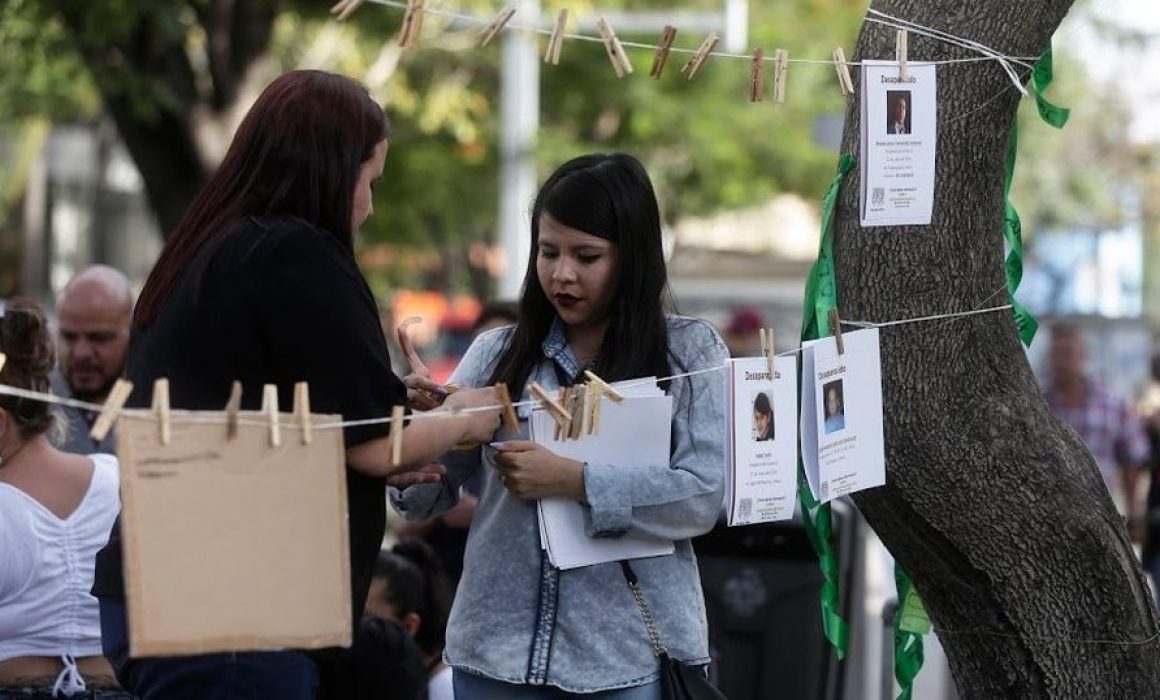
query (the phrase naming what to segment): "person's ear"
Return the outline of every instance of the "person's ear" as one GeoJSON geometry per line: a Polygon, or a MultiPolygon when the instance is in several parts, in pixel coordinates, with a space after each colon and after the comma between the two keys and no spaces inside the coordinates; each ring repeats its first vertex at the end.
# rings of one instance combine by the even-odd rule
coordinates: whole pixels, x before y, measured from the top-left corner
{"type": "Polygon", "coordinates": [[[400,623],[409,636],[414,637],[416,636],[421,626],[421,618],[419,614],[414,612],[412,612],[403,616],[400,623]]]}

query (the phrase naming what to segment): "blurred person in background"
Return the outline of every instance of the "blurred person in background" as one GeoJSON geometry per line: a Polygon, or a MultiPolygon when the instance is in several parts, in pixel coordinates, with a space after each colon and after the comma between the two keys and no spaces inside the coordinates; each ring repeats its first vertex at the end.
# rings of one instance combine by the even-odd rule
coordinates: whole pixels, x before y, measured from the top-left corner
{"type": "Polygon", "coordinates": [[[398,624],[414,639],[422,653],[429,700],[453,700],[452,671],[441,659],[446,637],[446,628],[451,602],[450,592],[442,570],[433,550],[422,542],[399,543],[389,551],[380,552],[368,596],[366,607],[367,615],[389,623],[398,624]]]}
{"type": "Polygon", "coordinates": [[[760,329],[765,327],[765,318],[760,310],[751,306],[739,306],[734,309],[731,317],[723,332],[723,337],[732,358],[761,356],[760,335],[760,329]]]}
{"type": "Polygon", "coordinates": [[[1138,542],[1143,536],[1137,496],[1137,476],[1148,455],[1146,437],[1130,403],[1114,395],[1109,388],[1091,379],[1086,373],[1087,350],[1081,327],[1070,323],[1059,323],[1052,328],[1049,349],[1050,384],[1045,391],[1045,397],[1052,410],[1077,433],[1093,455],[1108,489],[1120,512],[1125,517],[1132,538],[1138,542]]]}
{"type": "Polygon", "coordinates": [[[1160,353],[1152,357],[1151,366],[1151,376],[1141,393],[1137,402],[1137,410],[1142,422],[1149,446],[1149,454],[1146,467],[1150,480],[1145,509],[1145,540],[1142,555],[1142,561],[1152,577],[1157,591],[1158,605],[1160,605],[1160,353]]]}
{"type": "MultiPolygon", "coordinates": [[[[67,283],[57,299],[57,332],[59,367],[52,377],[53,394],[97,404],[103,403],[116,380],[122,376],[125,367],[133,308],[133,298],[128,279],[119,270],[103,265],[95,265],[82,270],[67,283]]],[[[104,441],[94,441],[89,434],[99,413],[69,406],[60,406],[60,410],[65,418],[65,436],[60,446],[63,451],[79,454],[116,453],[115,430],[110,430],[104,441]]]]}

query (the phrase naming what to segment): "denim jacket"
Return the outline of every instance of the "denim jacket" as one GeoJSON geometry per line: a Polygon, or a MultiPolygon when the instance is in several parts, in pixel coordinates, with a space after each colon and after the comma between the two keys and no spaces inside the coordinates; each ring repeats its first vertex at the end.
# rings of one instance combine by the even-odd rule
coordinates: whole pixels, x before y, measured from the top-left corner
{"type": "MultiPolygon", "coordinates": [[[[494,468],[494,450],[487,446],[467,452],[452,452],[441,460],[447,468],[441,483],[417,485],[391,491],[392,505],[408,519],[427,518],[455,505],[462,482],[482,467],[483,488],[469,533],[463,572],[448,625],[445,660],[464,671],[515,684],[546,685],[581,693],[643,685],[657,679],[659,668],[640,615],[617,562],[561,571],[552,566],[540,543],[536,502],[519,500],[504,489],[494,468]]],[[[675,540],[674,555],[634,560],[632,565],[670,656],[687,663],[703,664],[709,661],[705,606],[691,538],[709,531],[718,519],[724,488],[723,373],[713,371],[671,381],[673,400],[671,463],[630,470],[607,464],[587,463],[584,472],[588,534],[595,537],[618,537],[631,530],[675,540]]],[[[721,367],[729,355],[718,333],[704,321],[674,316],[668,318],[670,361],[674,374],[721,367]]],[[[467,352],[450,381],[466,386],[484,386],[513,331],[509,326],[480,335],[467,352]]],[[[558,318],[543,346],[545,359],[533,369],[528,384],[534,381],[551,390],[559,387],[558,372],[574,378],[580,370],[564,339],[563,325],[558,318]]],[[[528,439],[526,411],[522,411],[518,436],[501,427],[496,440],[528,439]]]]}

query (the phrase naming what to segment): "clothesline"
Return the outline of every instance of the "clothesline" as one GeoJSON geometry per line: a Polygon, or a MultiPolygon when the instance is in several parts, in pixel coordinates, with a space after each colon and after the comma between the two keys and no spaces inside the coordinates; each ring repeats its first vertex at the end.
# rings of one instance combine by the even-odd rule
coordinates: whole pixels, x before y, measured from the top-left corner
{"type": "MultiPolygon", "coordinates": [[[[907,61],[913,65],[941,65],[987,61],[998,61],[1010,75],[1009,62],[1029,66],[1027,62],[1034,62],[1038,57],[1007,56],[976,42],[912,22],[898,19],[872,9],[867,12],[882,18],[867,18],[868,21],[895,27],[982,54],[980,56],[932,61],[907,61]]],[[[428,15],[442,17],[487,28],[495,18],[422,6],[420,11],[428,15]]],[[[551,36],[554,32],[551,28],[511,21],[505,25],[503,31],[517,31],[551,36]]],[[[605,43],[601,36],[574,33],[562,33],[562,37],[569,40],[599,43],[605,43]]],[[[706,54],[713,58],[753,60],[753,55],[716,51],[706,54]]],[[[838,62],[832,59],[789,58],[787,62],[834,66],[838,62]]],[[[660,45],[620,40],[621,46],[651,51],[659,49],[660,45]]],[[[409,3],[398,0],[368,0],[374,4],[406,10],[409,3]]],[[[697,53],[697,49],[673,47],[669,49],[671,53],[692,55],[697,53]]],[[[772,55],[763,57],[764,62],[776,62],[777,58],[772,55]]],[[[860,66],[861,62],[847,61],[845,65],[860,66]]]]}
{"type": "MultiPolygon", "coordinates": [[[[999,306],[882,322],[858,321],[841,321],[843,325],[861,328],[882,328],[898,325],[964,318],[981,314],[1012,309],[1011,304],[999,306]]],[[[0,384],[0,394],[31,400],[72,407],[97,413],[103,410],[103,405],[7,385],[0,384]]],[[[494,411],[503,409],[499,404],[465,409],[453,409],[443,408],[412,414],[406,420],[448,418],[470,413],[494,411]]],[[[657,378],[647,378],[625,382],[620,385],[625,388],[724,371],[730,364],[716,366],[657,378]]],[[[367,419],[318,423],[310,427],[316,430],[334,429],[391,423],[392,419],[388,416],[367,419]]],[[[230,419],[225,415],[186,415],[176,414],[171,416],[171,423],[206,424],[226,424],[230,419]]],[[[257,420],[238,417],[237,425],[264,427],[269,426],[269,420],[257,420]]],[[[542,402],[534,399],[512,403],[513,407],[542,407],[542,402]]],[[[801,353],[801,347],[775,354],[775,356],[791,356],[801,353]]],[[[283,428],[294,430],[297,426],[288,422],[283,428]]]]}

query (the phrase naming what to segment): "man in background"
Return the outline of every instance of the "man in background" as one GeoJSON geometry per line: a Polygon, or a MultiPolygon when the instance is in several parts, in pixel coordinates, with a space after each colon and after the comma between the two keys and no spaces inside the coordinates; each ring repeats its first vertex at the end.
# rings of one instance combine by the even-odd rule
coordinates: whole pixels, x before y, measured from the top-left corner
{"type": "Polygon", "coordinates": [[[1045,393],[1048,404],[1059,417],[1076,431],[1095,458],[1108,489],[1121,513],[1127,520],[1133,539],[1138,541],[1142,536],[1138,500],[1136,496],[1138,473],[1148,455],[1148,447],[1141,425],[1128,401],[1113,395],[1108,388],[1088,377],[1085,372],[1086,346],[1080,326],[1062,322],[1052,329],[1049,351],[1051,383],[1045,393]]]}
{"type": "MultiPolygon", "coordinates": [[[[56,394],[95,404],[103,404],[116,380],[122,376],[125,365],[133,307],[133,298],[128,280],[119,270],[103,265],[96,265],[84,269],[69,281],[57,299],[58,349],[58,370],[53,377],[53,390],[56,394]]],[[[61,407],[67,421],[67,434],[60,448],[65,451],[81,454],[116,452],[115,435],[111,430],[105,440],[95,441],[88,435],[99,413],[72,407],[61,407]]]]}

